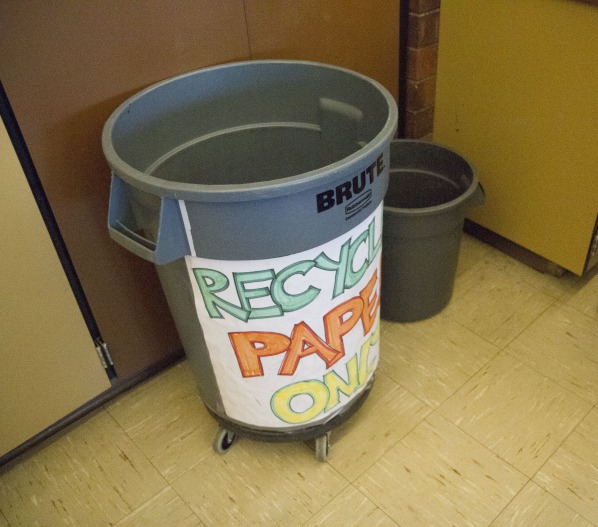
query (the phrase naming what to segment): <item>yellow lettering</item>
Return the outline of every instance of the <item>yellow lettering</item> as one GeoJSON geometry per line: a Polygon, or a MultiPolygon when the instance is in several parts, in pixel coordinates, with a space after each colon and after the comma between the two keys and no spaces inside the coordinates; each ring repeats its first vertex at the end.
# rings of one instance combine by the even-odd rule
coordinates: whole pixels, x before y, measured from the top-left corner
{"type": "Polygon", "coordinates": [[[271,407],[275,415],[285,422],[293,424],[305,423],[313,419],[323,412],[328,402],[329,394],[328,388],[323,382],[315,380],[301,381],[284,387],[275,392],[271,400],[271,407]],[[292,408],[292,402],[294,398],[301,395],[305,395],[311,398],[311,406],[305,410],[297,411],[292,408]]]}
{"type": "Polygon", "coordinates": [[[328,403],[326,407],[327,412],[340,402],[340,392],[349,397],[356,391],[361,384],[358,372],[357,355],[355,355],[346,363],[347,379],[347,383],[334,371],[328,372],[324,377],[324,382],[330,393],[328,403]]]}

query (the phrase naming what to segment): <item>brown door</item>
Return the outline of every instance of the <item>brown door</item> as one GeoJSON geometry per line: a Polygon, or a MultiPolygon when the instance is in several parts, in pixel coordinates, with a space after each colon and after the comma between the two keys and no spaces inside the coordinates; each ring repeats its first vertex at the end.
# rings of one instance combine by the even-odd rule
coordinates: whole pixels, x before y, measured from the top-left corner
{"type": "Polygon", "coordinates": [[[275,0],[245,0],[250,49],[253,59],[281,58],[318,61],[348,68],[369,76],[383,84],[397,99],[399,72],[399,0],[378,0],[374,1],[352,0],[303,0],[299,2],[291,2],[275,0]]]}

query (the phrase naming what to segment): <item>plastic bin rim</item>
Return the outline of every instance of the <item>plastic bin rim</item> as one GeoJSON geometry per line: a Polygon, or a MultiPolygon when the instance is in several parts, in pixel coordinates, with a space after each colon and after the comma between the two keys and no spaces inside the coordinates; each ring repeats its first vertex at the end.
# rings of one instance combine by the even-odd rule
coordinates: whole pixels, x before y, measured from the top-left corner
{"type": "MultiPolygon", "coordinates": [[[[454,199],[435,206],[406,208],[404,207],[394,207],[384,204],[384,210],[386,213],[410,216],[431,216],[437,214],[444,214],[450,209],[456,209],[463,206],[468,206],[468,202],[475,193],[479,192],[478,188],[480,184],[477,174],[478,174],[476,167],[469,161],[464,159],[460,154],[453,149],[438,143],[431,143],[416,139],[393,139],[391,143],[411,143],[424,144],[447,151],[462,158],[471,170],[472,181],[466,191],[454,199]]],[[[405,169],[391,166],[389,170],[389,177],[392,177],[393,172],[398,172],[405,169]]]]}
{"type": "Polygon", "coordinates": [[[357,166],[366,158],[383,146],[389,144],[397,128],[398,112],[396,102],[388,90],[377,81],[365,75],[346,68],[312,61],[288,60],[249,60],[224,64],[195,70],[168,78],[151,85],[133,95],[117,107],[105,123],[102,134],[102,146],[105,157],[113,173],[134,187],[158,196],[193,201],[246,201],[281,196],[310,189],[337,180],[340,169],[352,166],[357,166]],[[218,70],[233,68],[250,67],[255,65],[297,65],[334,70],[359,78],[373,85],[381,94],[387,103],[388,113],[387,119],[380,131],[371,141],[352,154],[333,163],[314,170],[283,178],[261,182],[238,184],[214,185],[168,181],[147,174],[133,167],[120,158],[112,144],[112,131],[119,117],[131,103],[152,91],[189,76],[209,73],[218,70]]]}

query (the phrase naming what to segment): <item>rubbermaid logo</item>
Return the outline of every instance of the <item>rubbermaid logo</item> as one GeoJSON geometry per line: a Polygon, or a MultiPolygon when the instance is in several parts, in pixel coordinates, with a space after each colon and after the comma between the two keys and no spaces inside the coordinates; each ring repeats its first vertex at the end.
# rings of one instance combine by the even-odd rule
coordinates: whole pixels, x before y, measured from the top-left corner
{"type": "Polygon", "coordinates": [[[369,206],[372,200],[372,191],[370,188],[365,194],[354,200],[345,207],[345,212],[348,219],[359,213],[360,211],[369,206]]]}
{"type": "Polygon", "coordinates": [[[321,213],[331,209],[337,205],[345,204],[345,211],[347,219],[357,214],[370,205],[372,198],[372,189],[365,190],[368,185],[372,185],[385,169],[384,162],[383,153],[380,153],[376,160],[358,174],[338,185],[334,188],[326,190],[317,194],[316,199],[317,212],[321,213]]]}

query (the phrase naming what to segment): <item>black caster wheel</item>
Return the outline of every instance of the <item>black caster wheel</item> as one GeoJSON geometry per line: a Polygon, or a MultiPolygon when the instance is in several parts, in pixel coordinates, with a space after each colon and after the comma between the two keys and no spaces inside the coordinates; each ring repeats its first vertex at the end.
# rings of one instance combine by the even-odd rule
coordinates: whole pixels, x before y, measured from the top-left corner
{"type": "Polygon", "coordinates": [[[227,452],[233,445],[236,439],[236,434],[224,428],[220,427],[217,432],[214,438],[212,445],[215,452],[219,454],[223,454],[227,452]]]}
{"type": "Polygon", "coordinates": [[[320,436],[315,439],[315,451],[316,459],[321,462],[327,462],[330,446],[330,431],[325,434],[320,436]]]}

